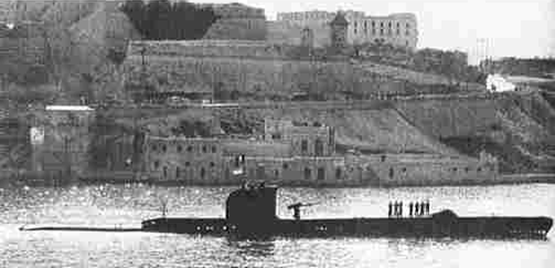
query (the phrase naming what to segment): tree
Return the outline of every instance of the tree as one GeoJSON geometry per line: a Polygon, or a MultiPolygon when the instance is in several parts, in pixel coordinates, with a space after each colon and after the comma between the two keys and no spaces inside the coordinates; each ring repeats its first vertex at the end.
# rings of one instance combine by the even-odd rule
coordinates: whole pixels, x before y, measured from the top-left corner
{"type": "Polygon", "coordinates": [[[151,0],[146,6],[142,0],[127,0],[120,9],[128,16],[135,27],[142,34],[145,39],[156,40],[188,40],[199,39],[203,37],[211,26],[218,18],[211,7],[201,8],[194,4],[184,1],[176,2],[172,4],[169,0],[151,0]]]}

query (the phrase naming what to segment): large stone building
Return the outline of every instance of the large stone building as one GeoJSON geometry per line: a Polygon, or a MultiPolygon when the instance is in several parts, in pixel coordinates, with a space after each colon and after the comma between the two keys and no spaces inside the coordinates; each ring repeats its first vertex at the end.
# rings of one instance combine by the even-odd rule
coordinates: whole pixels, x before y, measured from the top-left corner
{"type": "Polygon", "coordinates": [[[263,140],[251,140],[169,137],[147,137],[145,145],[145,171],[150,178],[160,181],[171,181],[177,183],[187,183],[210,184],[218,183],[227,184],[238,183],[242,181],[255,179],[301,185],[352,185],[363,184],[362,179],[369,179],[369,176],[363,176],[359,169],[351,167],[345,157],[336,155],[333,141],[333,131],[331,127],[313,123],[298,124],[291,121],[267,120],[265,124],[266,133],[263,140]]]}
{"type": "Polygon", "coordinates": [[[259,180],[290,185],[334,185],[338,186],[359,185],[410,185],[455,184],[470,182],[494,182],[498,178],[497,161],[491,157],[483,156],[478,159],[457,156],[429,155],[383,154],[361,155],[355,151],[342,154],[336,153],[334,128],[320,123],[299,123],[287,120],[267,120],[265,122],[264,138],[260,140],[219,139],[209,138],[163,137],[148,136],[146,140],[144,169],[146,176],[155,181],[190,184],[236,184],[246,180],[259,180]]]}
{"type": "MultiPolygon", "coordinates": [[[[366,16],[364,12],[356,11],[339,12],[343,13],[348,24],[347,31],[347,44],[379,43],[385,43],[414,50],[417,46],[418,40],[418,35],[417,20],[415,15],[410,13],[392,14],[388,16],[366,16]]],[[[309,11],[303,12],[278,13],[277,21],[269,23],[269,41],[279,42],[279,38],[294,42],[294,37],[300,29],[308,28],[312,30],[314,34],[315,46],[319,47],[330,45],[331,41],[328,36],[331,32],[335,32],[331,23],[336,17],[338,13],[323,11],[309,11]]]]}

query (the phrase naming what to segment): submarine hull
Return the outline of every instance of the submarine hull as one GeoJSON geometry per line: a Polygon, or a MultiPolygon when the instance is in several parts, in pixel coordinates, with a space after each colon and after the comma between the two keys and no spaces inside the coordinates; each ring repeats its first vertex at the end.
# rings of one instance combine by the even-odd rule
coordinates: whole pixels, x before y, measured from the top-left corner
{"type": "Polygon", "coordinates": [[[160,218],[143,221],[142,231],[158,232],[181,233],[222,236],[231,235],[262,237],[272,236],[321,237],[348,236],[379,237],[389,236],[394,237],[442,237],[465,238],[479,237],[490,238],[545,238],[553,223],[551,218],[543,217],[462,217],[454,219],[443,219],[435,217],[428,217],[424,218],[365,218],[343,219],[318,219],[296,220],[277,219],[264,225],[252,225],[248,226],[229,223],[224,219],[167,218],[160,218]]]}

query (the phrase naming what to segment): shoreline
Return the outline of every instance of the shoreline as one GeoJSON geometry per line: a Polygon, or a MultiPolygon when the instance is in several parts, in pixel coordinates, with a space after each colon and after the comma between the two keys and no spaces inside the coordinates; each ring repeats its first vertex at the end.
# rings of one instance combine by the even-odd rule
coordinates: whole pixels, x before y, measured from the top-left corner
{"type": "MultiPolygon", "coordinates": [[[[36,186],[62,186],[71,185],[126,184],[141,184],[165,186],[171,187],[188,186],[200,186],[204,187],[219,186],[237,186],[242,185],[243,181],[262,182],[262,180],[245,180],[238,178],[227,181],[218,180],[214,181],[163,181],[148,178],[140,173],[135,175],[131,172],[106,172],[92,173],[88,175],[69,178],[61,178],[47,174],[40,174],[28,172],[20,172],[18,173],[4,173],[0,175],[0,187],[7,185],[36,186]]],[[[426,181],[404,181],[403,183],[391,182],[369,181],[344,181],[340,182],[334,181],[321,181],[263,180],[267,184],[272,184],[279,185],[283,187],[303,187],[326,188],[355,188],[359,187],[380,188],[413,187],[465,186],[480,186],[545,183],[548,184],[555,184],[555,174],[532,174],[501,174],[495,179],[485,181],[476,179],[476,180],[434,182],[426,181]]]]}

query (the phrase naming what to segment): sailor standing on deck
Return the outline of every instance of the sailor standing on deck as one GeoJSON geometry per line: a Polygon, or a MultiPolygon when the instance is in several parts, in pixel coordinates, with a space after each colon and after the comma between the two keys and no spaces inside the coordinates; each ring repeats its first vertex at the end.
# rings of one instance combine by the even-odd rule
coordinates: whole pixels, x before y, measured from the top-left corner
{"type": "Polygon", "coordinates": [[[393,205],[391,201],[390,201],[388,205],[388,217],[390,217],[391,219],[393,212],[393,205]]]}
{"type": "Polygon", "coordinates": [[[413,202],[410,202],[409,205],[409,216],[412,217],[413,215],[413,202]]]}
{"type": "Polygon", "coordinates": [[[425,204],[425,209],[426,215],[429,215],[430,205],[429,200],[427,200],[425,204]]]}
{"type": "Polygon", "coordinates": [[[403,215],[403,204],[402,200],[399,204],[399,217],[402,217],[403,215]]]}
{"type": "Polygon", "coordinates": [[[416,217],[420,216],[417,214],[420,213],[420,203],[416,202],[414,202],[414,216],[416,217]]]}
{"type": "Polygon", "coordinates": [[[421,215],[425,215],[425,202],[421,202],[420,205],[420,213],[421,215]]]}

